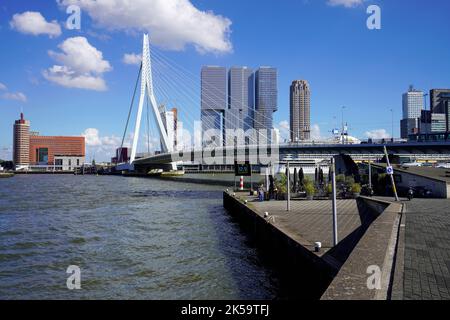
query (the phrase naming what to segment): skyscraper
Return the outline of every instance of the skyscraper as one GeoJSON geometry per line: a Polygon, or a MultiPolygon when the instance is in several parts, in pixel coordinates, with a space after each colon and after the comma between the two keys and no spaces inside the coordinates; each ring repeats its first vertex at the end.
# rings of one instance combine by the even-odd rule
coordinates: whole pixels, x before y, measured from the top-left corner
{"type": "Polygon", "coordinates": [[[215,66],[204,66],[201,71],[201,114],[202,128],[203,144],[206,145],[222,146],[223,144],[224,119],[225,111],[227,108],[227,77],[226,68],[215,66]],[[210,129],[215,130],[215,134],[207,136],[203,135],[210,129]]]}
{"type": "Polygon", "coordinates": [[[255,117],[254,128],[258,130],[262,129],[267,130],[267,137],[269,141],[270,139],[269,131],[273,128],[273,114],[277,109],[277,72],[276,68],[270,67],[260,67],[255,74],[255,96],[256,102],[255,117]]]}
{"type": "Polygon", "coordinates": [[[446,130],[444,131],[450,132],[450,89],[431,89],[430,92],[430,108],[433,113],[445,114],[446,124],[446,130]]]}
{"type": "Polygon", "coordinates": [[[410,86],[408,92],[404,93],[402,97],[403,113],[403,121],[401,121],[401,138],[407,139],[409,134],[417,133],[418,129],[418,123],[417,119],[421,117],[421,112],[424,108],[424,95],[422,91],[417,90],[410,86]],[[410,119],[415,119],[417,120],[412,120],[410,119]]]}
{"type": "Polygon", "coordinates": [[[291,141],[295,142],[303,140],[310,140],[310,88],[308,82],[304,80],[296,80],[291,83],[290,89],[290,119],[291,141]]]}
{"type": "Polygon", "coordinates": [[[245,131],[249,129],[253,128],[254,104],[254,75],[252,69],[245,67],[233,67],[229,70],[228,77],[228,108],[225,114],[225,129],[241,129],[245,131]]]}
{"type": "Polygon", "coordinates": [[[16,168],[25,167],[29,165],[30,161],[30,156],[29,152],[30,146],[30,135],[29,131],[30,127],[30,122],[24,119],[23,113],[21,113],[19,120],[16,120],[13,129],[13,161],[16,168]]]}

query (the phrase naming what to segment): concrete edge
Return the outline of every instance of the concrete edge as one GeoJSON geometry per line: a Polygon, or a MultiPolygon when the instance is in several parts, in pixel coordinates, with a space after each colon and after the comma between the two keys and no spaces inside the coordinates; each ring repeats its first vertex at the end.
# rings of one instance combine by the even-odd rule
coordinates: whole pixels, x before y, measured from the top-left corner
{"type": "Polygon", "coordinates": [[[378,217],[369,227],[347,260],[341,268],[331,284],[321,298],[323,300],[337,299],[356,300],[385,300],[389,298],[389,291],[391,287],[392,273],[395,263],[395,255],[397,246],[398,232],[400,224],[401,214],[404,210],[403,204],[364,197],[364,200],[371,201],[384,205],[388,205],[378,217]],[[380,289],[370,290],[366,287],[366,281],[369,277],[363,265],[370,265],[374,264],[379,265],[381,273],[380,289]]]}
{"type": "Polygon", "coordinates": [[[391,284],[392,285],[388,299],[393,300],[403,300],[403,288],[404,266],[405,244],[406,223],[406,219],[407,205],[403,203],[403,208],[398,231],[397,244],[394,266],[394,271],[392,275],[391,284]]]}
{"type": "Polygon", "coordinates": [[[386,210],[385,212],[391,212],[398,213],[394,221],[391,234],[382,269],[381,289],[376,291],[375,300],[388,300],[390,288],[392,287],[392,283],[391,283],[393,271],[395,270],[395,258],[397,250],[398,236],[399,227],[403,209],[403,205],[401,205],[401,209],[395,208],[398,204],[391,204],[386,210]]]}

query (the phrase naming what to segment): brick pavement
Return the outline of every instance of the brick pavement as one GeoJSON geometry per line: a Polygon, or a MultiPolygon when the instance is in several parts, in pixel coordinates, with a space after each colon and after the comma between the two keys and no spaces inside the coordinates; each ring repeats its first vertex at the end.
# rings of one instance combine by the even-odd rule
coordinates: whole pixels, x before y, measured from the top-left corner
{"type": "Polygon", "coordinates": [[[403,299],[408,300],[450,300],[450,199],[413,199],[413,202],[406,202],[406,213],[405,249],[404,264],[403,289],[403,299]]]}

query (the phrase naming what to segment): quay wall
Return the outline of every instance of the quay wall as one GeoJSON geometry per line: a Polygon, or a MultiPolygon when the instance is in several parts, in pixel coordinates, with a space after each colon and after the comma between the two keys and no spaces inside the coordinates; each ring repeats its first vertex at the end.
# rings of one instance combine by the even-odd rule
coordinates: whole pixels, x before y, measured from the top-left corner
{"type": "Polygon", "coordinates": [[[284,288],[287,293],[287,298],[315,299],[319,299],[330,283],[337,272],[338,271],[319,257],[296,241],[291,238],[265,219],[253,211],[250,204],[246,204],[227,192],[223,192],[223,198],[224,206],[232,217],[237,220],[250,236],[255,245],[262,250],[262,254],[270,261],[283,276],[282,282],[289,284],[284,288]]]}

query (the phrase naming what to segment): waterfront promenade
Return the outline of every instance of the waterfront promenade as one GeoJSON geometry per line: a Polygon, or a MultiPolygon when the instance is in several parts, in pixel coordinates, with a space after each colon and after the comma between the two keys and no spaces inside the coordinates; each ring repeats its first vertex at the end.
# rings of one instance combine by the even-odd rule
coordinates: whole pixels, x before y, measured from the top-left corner
{"type": "MultiPolygon", "coordinates": [[[[338,200],[338,227],[339,243],[336,247],[332,247],[332,227],[331,202],[327,200],[291,200],[291,210],[287,212],[286,201],[271,201],[259,202],[255,196],[249,196],[247,192],[228,192],[228,197],[246,209],[236,214],[254,214],[290,239],[282,245],[289,246],[294,242],[307,250],[299,251],[299,255],[309,254],[314,255],[330,267],[327,271],[332,279],[328,284],[321,299],[349,299],[446,300],[450,299],[450,199],[416,199],[395,203],[392,198],[378,197],[372,199],[360,198],[356,200],[338,200]],[[382,271],[381,289],[371,290],[367,288],[367,266],[379,266],[382,271]],[[318,241],[322,242],[321,252],[314,252],[314,243],[318,241]]],[[[267,231],[267,236],[272,237],[271,233],[267,231]]],[[[317,264],[318,259],[312,263],[317,264]]]]}
{"type": "Polygon", "coordinates": [[[404,243],[404,265],[403,290],[401,298],[408,300],[416,300],[420,299],[429,300],[450,300],[450,199],[415,199],[410,203],[406,203],[406,211],[404,243]]]}
{"type": "Polygon", "coordinates": [[[395,250],[400,219],[403,208],[402,204],[378,199],[360,198],[352,200],[337,200],[338,237],[339,241],[335,247],[332,241],[332,206],[330,200],[291,200],[291,210],[287,211],[286,201],[271,201],[259,202],[255,196],[251,196],[246,192],[224,192],[224,203],[229,212],[240,219],[246,220],[251,219],[250,225],[254,225],[250,232],[263,242],[263,248],[275,243],[275,252],[286,251],[285,259],[278,257],[286,266],[297,261],[299,267],[307,266],[307,271],[297,272],[292,273],[292,281],[302,285],[306,280],[310,290],[315,290],[316,298],[329,299],[386,299],[393,285],[391,275],[395,265],[395,250]],[[369,266],[379,266],[381,270],[380,288],[373,290],[367,287],[367,271],[369,266]],[[318,253],[314,249],[316,242],[322,242],[322,248],[318,253]]]}

